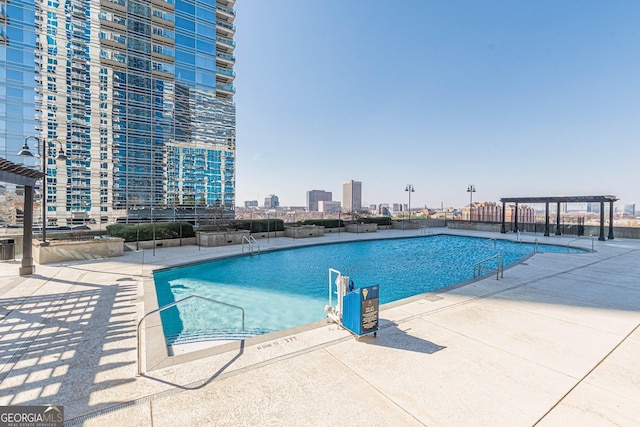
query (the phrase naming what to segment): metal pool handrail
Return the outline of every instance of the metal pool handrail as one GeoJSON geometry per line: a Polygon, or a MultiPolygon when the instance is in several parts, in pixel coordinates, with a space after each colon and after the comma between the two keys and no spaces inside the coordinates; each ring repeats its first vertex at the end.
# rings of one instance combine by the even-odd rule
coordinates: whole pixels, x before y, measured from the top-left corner
{"type": "Polygon", "coordinates": [[[427,225],[421,225],[420,228],[421,235],[433,235],[433,231],[432,228],[427,225]]]}
{"type": "Polygon", "coordinates": [[[489,258],[479,261],[474,264],[474,269],[473,273],[474,277],[480,276],[482,274],[482,270],[483,264],[487,262],[492,260],[496,260],[496,280],[499,280],[500,277],[504,277],[504,258],[501,254],[497,254],[489,258]]]}
{"type": "Polygon", "coordinates": [[[248,244],[249,248],[249,252],[253,255],[254,249],[253,251],[254,245],[257,246],[257,251],[258,255],[260,252],[260,248],[258,243],[254,237],[250,235],[247,237],[248,236],[243,236],[242,241],[242,252],[244,252],[244,242],[246,241],[248,244]]]}
{"type": "Polygon", "coordinates": [[[568,242],[567,243],[566,248],[568,253],[569,248],[569,244],[575,241],[587,238],[591,238],[591,251],[594,252],[594,239],[595,239],[593,235],[589,235],[591,236],[582,236],[572,240],[568,242]]]}
{"type": "Polygon", "coordinates": [[[192,295],[182,299],[153,310],[145,314],[138,323],[137,328],[137,356],[138,376],[143,375],[141,361],[142,357],[141,338],[141,326],[146,317],[157,312],[159,312],[182,303],[190,299],[194,298],[214,303],[241,310],[242,314],[241,321],[242,332],[245,328],[244,326],[245,314],[244,309],[241,307],[197,295],[192,295]]]}

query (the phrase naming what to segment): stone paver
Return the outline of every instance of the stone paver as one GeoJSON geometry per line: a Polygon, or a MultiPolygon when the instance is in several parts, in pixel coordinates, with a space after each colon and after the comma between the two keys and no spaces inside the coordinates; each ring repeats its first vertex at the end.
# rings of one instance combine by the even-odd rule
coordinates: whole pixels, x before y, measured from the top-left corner
{"type": "MultiPolygon", "coordinates": [[[[0,263],[0,405],[64,404],[67,425],[137,425],[141,426],[206,425],[380,425],[484,425],[488,426],[573,425],[640,425],[640,254],[640,240],[594,241],[594,254],[537,254],[506,270],[504,280],[490,277],[383,306],[379,336],[357,339],[335,325],[324,322],[273,335],[164,360],[141,377],[137,375],[136,323],[149,308],[144,302],[153,269],[240,253],[238,245],[218,248],[184,247],[128,252],[120,258],[40,266],[33,277],[18,277],[18,262],[0,263]]],[[[260,241],[261,250],[328,242],[419,235],[419,231],[388,231],[375,233],[330,235],[312,239],[274,238],[260,241]]],[[[575,237],[524,235],[523,240],[565,245],[575,237]]],[[[515,240],[516,236],[442,229],[435,232],[515,240]]],[[[571,242],[591,249],[590,238],[571,242]]]]}

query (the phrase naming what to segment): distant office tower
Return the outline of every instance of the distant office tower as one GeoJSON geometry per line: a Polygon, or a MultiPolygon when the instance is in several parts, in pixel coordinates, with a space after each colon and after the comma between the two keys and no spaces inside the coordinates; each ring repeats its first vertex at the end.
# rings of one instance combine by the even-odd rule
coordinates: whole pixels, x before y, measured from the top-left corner
{"type": "Polygon", "coordinates": [[[307,198],[307,209],[311,212],[315,212],[319,211],[318,204],[319,201],[332,201],[332,192],[328,192],[323,190],[311,190],[307,192],[306,196],[307,198]]]}
{"type": "Polygon", "coordinates": [[[628,203],[624,205],[624,213],[628,214],[634,217],[635,217],[635,203],[628,203]]]}
{"type": "Polygon", "coordinates": [[[356,212],[362,210],[362,183],[358,181],[351,180],[343,183],[343,206],[345,211],[350,212],[356,212]]]}
{"type": "Polygon", "coordinates": [[[257,200],[253,200],[251,201],[245,201],[244,203],[244,207],[247,208],[257,208],[258,206],[258,202],[257,200]]]}
{"type": "Polygon", "coordinates": [[[279,200],[277,196],[275,195],[269,195],[269,196],[265,198],[264,205],[265,208],[271,208],[278,207],[279,205],[279,200]]]}
{"type": "Polygon", "coordinates": [[[337,214],[341,212],[341,206],[340,202],[336,201],[319,201],[318,204],[318,212],[328,213],[332,213],[337,214]]]}
{"type": "Polygon", "coordinates": [[[53,154],[62,147],[69,159],[59,164],[50,154],[47,165],[48,216],[52,218],[76,219],[125,216],[134,208],[203,204],[224,206],[232,210],[235,203],[235,141],[236,113],[234,100],[234,0],[197,1],[139,0],[70,0],[66,2],[36,0],[30,3],[18,0],[2,3],[2,15],[8,27],[0,42],[2,57],[12,61],[5,78],[0,81],[0,89],[8,91],[4,107],[15,108],[11,115],[1,117],[11,126],[2,126],[0,132],[5,132],[6,142],[0,149],[5,154],[18,152],[26,137],[37,136],[53,154]]]}

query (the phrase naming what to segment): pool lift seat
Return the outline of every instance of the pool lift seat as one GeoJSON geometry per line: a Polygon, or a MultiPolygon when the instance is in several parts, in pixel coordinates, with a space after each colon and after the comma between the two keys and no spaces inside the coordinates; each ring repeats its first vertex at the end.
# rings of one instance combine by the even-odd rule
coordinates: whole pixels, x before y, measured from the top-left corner
{"type": "Polygon", "coordinates": [[[355,290],[353,282],[348,276],[344,276],[338,271],[333,269],[329,269],[329,303],[325,308],[327,318],[359,337],[372,333],[374,337],[377,336],[379,317],[379,286],[377,285],[362,287],[355,290]],[[334,294],[336,298],[335,306],[333,303],[334,294]]]}
{"type": "Polygon", "coordinates": [[[342,326],[342,304],[343,298],[349,291],[353,289],[353,282],[349,280],[349,276],[343,276],[340,271],[329,268],[329,304],[325,306],[325,311],[329,319],[342,326]],[[333,305],[333,300],[335,294],[335,305],[333,305]],[[334,274],[335,276],[335,280],[333,280],[334,274]]]}

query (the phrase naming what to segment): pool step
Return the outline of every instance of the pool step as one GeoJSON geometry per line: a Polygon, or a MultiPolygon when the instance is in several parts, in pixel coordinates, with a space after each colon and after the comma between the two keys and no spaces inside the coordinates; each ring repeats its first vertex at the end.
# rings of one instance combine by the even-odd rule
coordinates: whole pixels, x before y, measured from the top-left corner
{"type": "Polygon", "coordinates": [[[166,336],[166,341],[168,345],[176,345],[207,341],[230,340],[241,340],[264,334],[273,331],[269,329],[257,328],[250,328],[245,330],[231,329],[225,329],[202,331],[184,331],[180,333],[166,336]]]}

